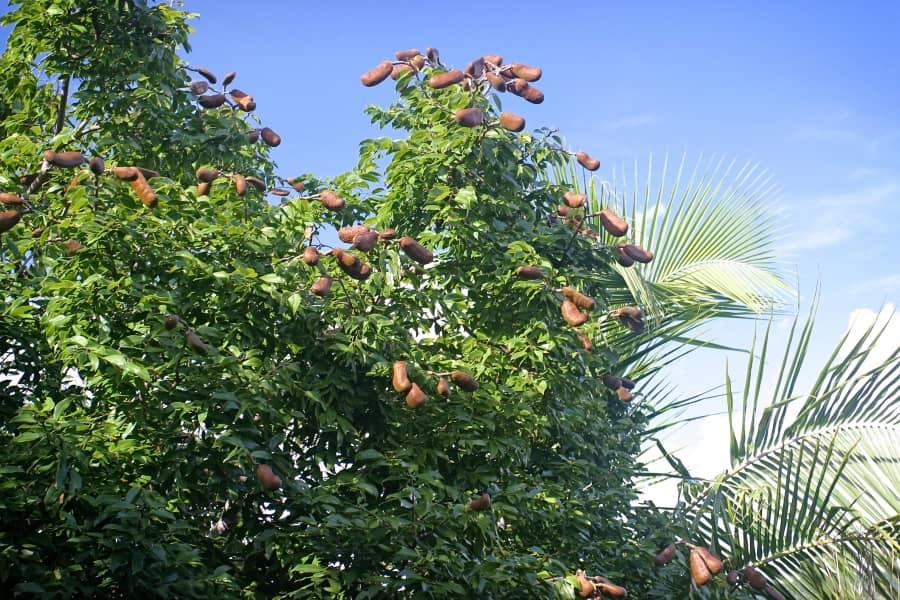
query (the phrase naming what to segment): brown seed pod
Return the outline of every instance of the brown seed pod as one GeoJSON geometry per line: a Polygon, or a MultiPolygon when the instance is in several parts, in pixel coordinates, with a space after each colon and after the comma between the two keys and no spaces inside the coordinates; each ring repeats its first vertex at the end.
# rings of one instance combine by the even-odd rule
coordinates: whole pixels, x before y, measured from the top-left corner
{"type": "Polygon", "coordinates": [[[485,62],[483,57],[478,57],[467,65],[465,72],[468,75],[474,78],[480,78],[484,74],[485,66],[485,62]]]}
{"type": "Polygon", "coordinates": [[[211,188],[211,183],[202,182],[197,185],[196,192],[197,197],[206,196],[208,195],[211,188]]]}
{"type": "Polygon", "coordinates": [[[304,183],[302,179],[296,178],[289,178],[287,181],[292,188],[298,192],[304,192],[304,183]]]}
{"type": "Polygon", "coordinates": [[[199,167],[196,172],[196,177],[199,181],[208,183],[212,183],[216,179],[221,176],[221,173],[217,170],[207,167],[199,167]]]}
{"type": "Polygon", "coordinates": [[[365,280],[371,275],[372,271],[371,267],[369,264],[361,262],[358,271],[355,273],[349,275],[358,280],[365,280]]]}
{"type": "Polygon", "coordinates": [[[15,194],[6,192],[0,192],[0,204],[15,205],[20,205],[24,203],[23,199],[19,196],[15,194]]]}
{"type": "Polygon", "coordinates": [[[177,327],[181,319],[176,315],[170,314],[166,316],[164,322],[164,326],[166,330],[171,330],[177,327]]]}
{"type": "Polygon", "coordinates": [[[587,152],[580,151],[575,153],[576,159],[578,163],[586,169],[590,171],[596,171],[600,166],[600,161],[591,157],[587,152]]]}
{"type": "Polygon", "coordinates": [[[69,239],[62,243],[65,249],[68,256],[72,256],[82,249],[83,245],[78,241],[74,239],[69,239]]]}
{"type": "Polygon", "coordinates": [[[245,97],[250,95],[239,89],[235,88],[228,92],[234,100],[238,100],[245,97]]]}
{"type": "Polygon", "coordinates": [[[711,574],[702,558],[696,549],[691,549],[689,556],[689,566],[691,574],[691,577],[695,585],[702,586],[708,583],[711,578],[711,574]]]}
{"type": "Polygon", "coordinates": [[[332,256],[336,258],[338,262],[338,266],[350,277],[361,281],[367,279],[371,274],[371,267],[360,260],[352,254],[336,248],[331,251],[332,256]]]}
{"type": "Polygon", "coordinates": [[[462,71],[457,69],[429,77],[428,82],[429,87],[436,89],[443,89],[454,84],[460,83],[465,79],[465,75],[462,71]]]}
{"type": "Polygon", "coordinates": [[[272,491],[279,489],[282,485],[282,481],[280,477],[274,473],[270,466],[263,464],[259,464],[256,468],[256,475],[265,490],[272,491]]]}
{"type": "Polygon", "coordinates": [[[113,167],[111,170],[115,177],[121,180],[130,182],[136,180],[141,174],[139,170],[135,167],[113,167]]]}
{"type": "Polygon", "coordinates": [[[205,356],[209,354],[209,346],[203,341],[201,337],[192,330],[188,329],[185,333],[185,337],[187,344],[200,355],[205,356]]]}
{"type": "Polygon", "coordinates": [[[784,596],[770,585],[766,584],[763,591],[769,600],[785,600],[784,596]]]}
{"type": "Polygon", "coordinates": [[[459,387],[463,390],[469,392],[475,392],[479,387],[478,383],[471,374],[461,370],[453,370],[450,374],[451,380],[459,387]]]}
{"type": "Polygon", "coordinates": [[[628,230],[628,225],[626,221],[608,208],[604,208],[599,212],[598,216],[602,226],[611,235],[617,237],[624,236],[628,230]]]}
{"type": "Polygon", "coordinates": [[[65,168],[73,168],[79,166],[85,162],[85,158],[81,152],[75,151],[55,152],[51,150],[47,150],[44,154],[44,159],[48,162],[55,166],[65,168]]]}
{"type": "Polygon", "coordinates": [[[509,71],[516,77],[524,80],[530,82],[538,81],[542,75],[542,69],[535,67],[519,63],[511,64],[509,71]]]}
{"type": "Polygon", "coordinates": [[[570,207],[564,205],[560,205],[557,209],[557,214],[561,216],[567,216],[571,210],[570,207]]]}
{"type": "Polygon", "coordinates": [[[493,54],[489,54],[482,57],[485,63],[490,64],[496,67],[500,67],[503,61],[502,56],[493,54]]]}
{"type": "Polygon", "coordinates": [[[101,157],[95,156],[90,159],[89,164],[90,171],[95,175],[98,176],[102,175],[105,171],[105,163],[101,157]]]}
{"type": "Polygon", "coordinates": [[[670,544],[665,547],[656,555],[655,560],[655,564],[658,566],[663,566],[669,564],[674,558],[676,554],[676,548],[675,544],[670,544]]]}
{"type": "Polygon", "coordinates": [[[226,86],[233,82],[236,76],[236,72],[234,71],[230,71],[223,77],[222,84],[224,86],[226,86]]]}
{"type": "Polygon", "coordinates": [[[268,146],[273,147],[277,147],[282,142],[281,138],[275,131],[268,127],[262,128],[260,133],[263,140],[268,146]]]}
{"type": "Polygon", "coordinates": [[[412,237],[404,236],[399,239],[399,243],[403,251],[413,260],[423,265],[428,264],[434,260],[433,254],[426,248],[415,241],[412,237]]]}
{"type": "Polygon", "coordinates": [[[439,52],[436,48],[428,47],[426,51],[427,60],[433,64],[439,64],[440,62],[439,52]]]}
{"type": "Polygon", "coordinates": [[[245,181],[252,186],[259,192],[266,192],[266,186],[264,182],[260,179],[254,176],[246,176],[245,181]]]}
{"type": "Polygon", "coordinates": [[[705,563],[708,569],[713,576],[721,572],[723,568],[723,563],[720,558],[711,552],[707,547],[698,546],[694,548],[699,554],[705,563]]]}
{"type": "Polygon", "coordinates": [[[396,230],[393,228],[387,228],[379,231],[379,239],[384,240],[391,240],[395,238],[397,234],[396,230]]]}
{"type": "Polygon", "coordinates": [[[454,112],[454,118],[457,123],[465,127],[475,127],[482,124],[484,119],[484,114],[479,108],[468,108],[466,109],[461,109],[454,112]]]}
{"type": "Polygon", "coordinates": [[[485,79],[489,82],[492,88],[498,91],[503,92],[507,90],[507,84],[505,79],[501,76],[491,72],[487,72],[485,75],[485,79]]]}
{"type": "Polygon", "coordinates": [[[386,60],[364,73],[360,79],[365,87],[371,87],[377,85],[386,79],[395,66],[388,60],[386,60]]]}
{"type": "Polygon", "coordinates": [[[239,196],[243,196],[247,190],[247,181],[245,177],[239,174],[233,174],[232,178],[234,185],[236,194],[239,196]]]}
{"type": "Polygon", "coordinates": [[[290,191],[288,189],[277,187],[273,187],[268,192],[274,195],[281,197],[285,197],[290,195],[290,191]]]}
{"type": "Polygon", "coordinates": [[[508,91],[518,96],[522,97],[526,91],[531,87],[524,79],[517,79],[512,80],[508,82],[506,87],[508,91]]]}
{"type": "Polygon", "coordinates": [[[636,385],[635,382],[627,378],[623,377],[621,377],[621,385],[627,389],[631,390],[635,388],[636,385]]]}
{"type": "Polygon", "coordinates": [[[352,242],[353,247],[363,252],[368,252],[374,248],[378,241],[379,238],[378,231],[370,230],[356,235],[353,239],[352,242]]]}
{"type": "Polygon", "coordinates": [[[581,293],[577,290],[575,288],[566,286],[561,289],[563,296],[572,301],[578,308],[588,310],[593,310],[595,306],[595,301],[590,297],[581,293]]]}
{"type": "Polygon", "coordinates": [[[468,504],[468,508],[473,511],[483,511],[488,510],[491,506],[492,502],[490,494],[485,493],[470,500],[468,504]]]}
{"type": "Polygon", "coordinates": [[[319,260],[319,252],[315,247],[311,246],[307,246],[304,250],[302,257],[303,262],[308,265],[312,266],[317,264],[319,260]]]}
{"type": "Polygon", "coordinates": [[[596,591],[595,584],[585,576],[583,572],[579,571],[575,574],[579,584],[579,588],[578,592],[581,597],[588,598],[594,595],[596,591]]]}
{"type": "Polygon", "coordinates": [[[417,71],[423,69],[426,63],[425,57],[421,55],[416,55],[409,60],[409,62],[417,71]]]}
{"type": "Polygon", "coordinates": [[[149,184],[143,174],[138,169],[138,175],[135,179],[130,181],[131,188],[146,207],[151,208],[157,204],[157,197],[155,192],[149,184]]]}
{"type": "Polygon", "coordinates": [[[206,93],[209,89],[209,83],[205,80],[195,80],[190,82],[190,89],[192,93],[196,96],[200,96],[206,93]]]}
{"type": "Polygon", "coordinates": [[[330,210],[335,211],[341,210],[345,205],[345,201],[333,191],[329,190],[324,190],[319,193],[319,200],[324,206],[330,210]]]}
{"type": "Polygon", "coordinates": [[[15,210],[9,210],[0,212],[0,233],[8,231],[20,221],[21,217],[21,213],[15,210]]]}
{"type": "Polygon", "coordinates": [[[198,101],[201,106],[205,108],[217,108],[222,106],[225,102],[226,98],[224,94],[219,93],[215,94],[205,95],[199,96],[198,101]]]}
{"type": "Polygon", "coordinates": [[[340,228],[337,233],[340,240],[345,243],[352,243],[353,239],[358,235],[370,231],[370,227],[360,224],[358,225],[348,226],[340,228]]]}
{"type": "Polygon", "coordinates": [[[448,381],[444,376],[440,377],[436,386],[436,393],[440,396],[447,398],[449,398],[451,394],[450,386],[448,381]]]}
{"type": "Polygon", "coordinates": [[[522,117],[513,113],[506,112],[502,112],[499,117],[499,124],[506,129],[515,132],[521,132],[525,127],[525,119],[522,117]]]}
{"type": "Polygon", "coordinates": [[[601,378],[603,382],[608,388],[612,390],[616,390],[622,386],[621,379],[615,375],[609,374],[604,374],[601,378]]]}
{"type": "Polygon", "coordinates": [[[240,98],[236,100],[236,103],[240,109],[244,112],[251,112],[256,109],[257,105],[254,98],[248,95],[240,98]]]}
{"type": "Polygon", "coordinates": [[[564,203],[571,208],[579,208],[583,206],[587,201],[587,197],[585,194],[581,194],[569,191],[563,194],[564,203]]]}
{"type": "Polygon", "coordinates": [[[759,591],[763,591],[767,584],[767,579],[763,574],[752,566],[748,566],[742,570],[744,579],[749,583],[752,588],[759,591]]]}
{"type": "Polygon", "coordinates": [[[148,180],[155,177],[160,177],[160,173],[155,170],[137,166],[138,171],[148,180]]]}
{"type": "Polygon", "coordinates": [[[629,255],[624,252],[624,247],[620,245],[615,248],[615,256],[616,260],[621,266],[626,267],[630,267],[636,262],[629,255]]]}
{"type": "Polygon", "coordinates": [[[408,376],[408,369],[406,361],[395,361],[392,366],[392,384],[395,390],[400,393],[404,393],[410,390],[412,384],[408,376]]]}
{"type": "Polygon", "coordinates": [[[522,279],[541,279],[545,276],[543,271],[539,267],[533,266],[520,266],[516,268],[515,272],[518,277],[522,279]]]}
{"type": "Polygon", "coordinates": [[[601,582],[596,584],[598,589],[604,594],[613,598],[627,598],[627,592],[626,588],[610,582],[601,582]]]}
{"type": "Polygon", "coordinates": [[[731,570],[727,573],[726,580],[730,585],[739,585],[744,582],[743,576],[739,571],[735,570],[731,570]]]}
{"type": "Polygon", "coordinates": [[[647,250],[640,245],[636,244],[625,244],[621,246],[624,253],[633,260],[643,263],[648,263],[652,261],[653,257],[653,253],[647,250]]]}
{"type": "Polygon", "coordinates": [[[616,392],[619,399],[624,402],[630,402],[633,398],[633,394],[629,389],[622,386],[617,389],[616,392]]]}
{"type": "Polygon", "coordinates": [[[255,144],[259,141],[260,133],[260,129],[254,129],[249,131],[247,135],[248,142],[251,144],[255,144]]]}
{"type": "Polygon", "coordinates": [[[407,72],[413,73],[415,70],[411,65],[407,64],[400,64],[398,65],[394,65],[390,75],[392,80],[398,80],[401,75],[407,72]]]}
{"type": "Polygon", "coordinates": [[[420,55],[420,53],[417,49],[413,48],[412,49],[402,50],[395,52],[396,59],[399,61],[406,61],[411,59],[416,56],[420,55]]]}
{"type": "Polygon", "coordinates": [[[206,79],[209,83],[214,84],[217,82],[217,77],[208,69],[204,67],[201,67],[195,70],[198,73],[206,79]]]}
{"type": "Polygon", "coordinates": [[[544,96],[543,92],[536,87],[531,86],[524,91],[521,95],[525,100],[533,104],[541,104],[544,100],[544,96]]]}
{"type": "Polygon", "coordinates": [[[332,283],[332,278],[327,275],[321,275],[311,287],[310,290],[313,294],[324,298],[330,294],[332,283]]]}
{"type": "Polygon", "coordinates": [[[577,337],[581,344],[584,350],[588,352],[592,352],[594,348],[593,344],[590,338],[585,334],[581,332],[577,333],[577,337]]]}
{"type": "Polygon", "coordinates": [[[412,383],[410,388],[405,397],[406,405],[410,408],[415,409],[420,407],[425,404],[428,398],[426,394],[421,389],[416,383],[412,383]]]}
{"type": "Polygon", "coordinates": [[[561,308],[561,313],[565,321],[572,327],[577,327],[585,323],[588,319],[588,315],[580,311],[575,303],[567,299],[563,301],[561,308]]]}

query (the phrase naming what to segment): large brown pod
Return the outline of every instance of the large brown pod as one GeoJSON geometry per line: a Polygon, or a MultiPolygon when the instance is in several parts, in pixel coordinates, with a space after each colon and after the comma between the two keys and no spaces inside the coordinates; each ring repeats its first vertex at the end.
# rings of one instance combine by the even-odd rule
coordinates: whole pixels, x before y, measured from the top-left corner
{"type": "Polygon", "coordinates": [[[396,229],[392,228],[385,228],[379,232],[379,239],[384,241],[391,240],[396,238],[397,233],[396,229]]]}
{"type": "Polygon", "coordinates": [[[419,49],[411,48],[412,49],[402,50],[395,52],[396,59],[399,61],[406,61],[411,59],[416,56],[420,55],[419,49]]]}
{"type": "Polygon", "coordinates": [[[190,82],[190,89],[193,95],[200,96],[206,93],[209,89],[209,83],[204,80],[195,80],[190,82]]]}
{"type": "Polygon", "coordinates": [[[653,257],[653,253],[647,250],[640,245],[636,244],[625,244],[621,246],[624,253],[629,257],[637,262],[646,263],[652,262],[653,257]]]}
{"type": "Polygon", "coordinates": [[[250,96],[247,93],[239,89],[235,88],[228,92],[234,100],[238,100],[250,96]]]}
{"type": "Polygon", "coordinates": [[[481,56],[485,63],[498,67],[503,64],[503,57],[499,55],[493,54],[488,54],[481,56]]]}
{"type": "Polygon", "coordinates": [[[708,548],[701,546],[697,546],[693,549],[696,550],[704,561],[708,569],[713,576],[721,572],[723,568],[723,563],[720,558],[711,552],[708,548]]]}
{"type": "Polygon", "coordinates": [[[595,306],[595,301],[589,296],[583,294],[574,288],[568,286],[561,289],[563,296],[575,303],[578,308],[588,310],[593,310],[595,306]]]}
{"type": "Polygon", "coordinates": [[[490,494],[486,493],[481,495],[470,500],[468,504],[468,508],[473,511],[483,511],[488,510],[491,506],[492,502],[490,494]]]}
{"type": "Polygon", "coordinates": [[[132,189],[144,205],[149,208],[156,206],[157,202],[157,195],[144,176],[139,170],[138,172],[138,177],[131,181],[130,182],[132,189]]]}
{"type": "Polygon", "coordinates": [[[428,86],[434,89],[443,89],[457,83],[461,83],[465,78],[463,71],[457,69],[431,76],[428,80],[428,86]]]}
{"type": "Polygon", "coordinates": [[[752,566],[745,567],[742,572],[745,580],[749,583],[751,587],[758,591],[763,591],[767,585],[767,579],[763,574],[752,566]]]}
{"type": "Polygon", "coordinates": [[[415,71],[415,70],[411,65],[407,64],[399,64],[393,66],[392,71],[390,75],[392,80],[399,80],[400,76],[407,72],[411,73],[415,71]]]}
{"type": "Polygon", "coordinates": [[[418,408],[425,404],[428,398],[426,394],[421,389],[417,384],[413,383],[410,388],[405,397],[406,405],[410,408],[418,408]]]}
{"type": "Polygon", "coordinates": [[[148,180],[156,177],[160,177],[160,173],[158,171],[151,169],[139,166],[137,166],[138,171],[148,180]]]}
{"type": "Polygon", "coordinates": [[[633,399],[633,395],[631,391],[623,386],[620,386],[616,391],[618,397],[621,401],[625,402],[629,402],[633,399]]]}
{"type": "Polygon", "coordinates": [[[465,127],[476,127],[482,124],[484,120],[484,114],[479,108],[467,108],[465,109],[461,109],[454,112],[454,118],[457,123],[465,127]]]}
{"type": "Polygon", "coordinates": [[[461,370],[453,370],[450,374],[450,378],[457,386],[465,391],[470,392],[476,391],[479,387],[478,383],[471,374],[461,370]]]}
{"type": "Polygon", "coordinates": [[[516,78],[512,80],[507,83],[506,88],[509,92],[521,97],[531,86],[523,79],[516,78]]]}
{"type": "Polygon", "coordinates": [[[368,226],[359,224],[361,225],[346,226],[341,228],[337,231],[338,237],[343,243],[351,243],[355,237],[361,233],[364,233],[371,230],[368,226]]]}
{"type": "Polygon", "coordinates": [[[763,590],[763,592],[769,600],[785,600],[784,596],[770,585],[766,584],[763,590]]]}
{"type": "Polygon", "coordinates": [[[509,71],[516,77],[524,80],[530,82],[538,81],[542,75],[542,68],[531,66],[525,64],[517,63],[511,65],[509,71]]]}
{"type": "Polygon", "coordinates": [[[604,208],[599,212],[598,216],[602,226],[609,234],[615,237],[620,237],[626,235],[629,227],[626,221],[610,209],[608,208],[604,208]]]}
{"type": "Polygon", "coordinates": [[[204,67],[196,68],[196,72],[205,78],[209,83],[214,84],[217,82],[217,77],[208,69],[204,67]]]}
{"type": "Polygon", "coordinates": [[[236,72],[234,71],[230,71],[223,77],[222,82],[222,86],[226,86],[233,82],[236,76],[236,72]]]}
{"type": "Polygon", "coordinates": [[[636,262],[629,255],[625,253],[624,248],[622,245],[616,247],[614,251],[616,260],[621,266],[626,267],[631,267],[636,262]]]}
{"type": "Polygon", "coordinates": [[[199,197],[208,195],[211,188],[211,184],[206,182],[200,182],[197,186],[196,191],[196,195],[199,197]]]}
{"type": "Polygon", "coordinates": [[[236,103],[240,109],[244,112],[251,112],[255,110],[257,106],[255,99],[251,96],[247,95],[242,97],[235,100],[236,103]]]}
{"type": "Polygon", "coordinates": [[[601,582],[596,584],[597,588],[606,596],[614,598],[627,598],[627,592],[626,588],[610,582],[601,582]]]}
{"type": "Polygon", "coordinates": [[[514,132],[521,132],[525,127],[526,122],[524,118],[513,113],[507,112],[502,112],[499,117],[499,123],[501,127],[514,132]]]}
{"type": "Polygon", "coordinates": [[[701,556],[695,549],[691,549],[689,556],[689,566],[692,580],[696,586],[701,586],[705,585],[711,580],[711,574],[701,556]]]}
{"type": "Polygon", "coordinates": [[[90,159],[89,164],[89,169],[94,175],[98,176],[102,175],[105,171],[105,163],[103,159],[99,156],[95,156],[90,159]]]}
{"type": "Polygon", "coordinates": [[[518,277],[524,279],[540,279],[544,278],[544,273],[539,267],[533,266],[518,266],[515,272],[518,277]]]}
{"type": "Polygon", "coordinates": [[[507,84],[505,79],[501,76],[495,73],[487,72],[485,74],[485,78],[490,84],[492,88],[498,91],[503,92],[507,90],[507,84]]]}
{"type": "Polygon", "coordinates": [[[592,581],[585,576],[583,572],[579,571],[575,574],[579,584],[578,592],[580,597],[584,598],[588,598],[594,595],[596,591],[596,586],[592,581]]]}
{"type": "Polygon", "coordinates": [[[319,193],[319,200],[324,206],[330,210],[335,211],[341,210],[345,205],[345,200],[332,190],[324,190],[319,193]]]}
{"type": "Polygon", "coordinates": [[[422,265],[430,264],[434,259],[432,252],[417,242],[412,237],[404,236],[398,240],[402,250],[411,258],[422,265]]]}
{"type": "Polygon", "coordinates": [[[581,344],[584,350],[588,352],[592,352],[594,348],[593,344],[590,338],[584,333],[578,332],[577,337],[581,344]]]}
{"type": "Polygon", "coordinates": [[[319,253],[316,247],[311,246],[307,246],[304,250],[302,257],[303,262],[308,265],[313,266],[317,264],[319,260],[319,253]]]}
{"type": "Polygon", "coordinates": [[[571,209],[567,206],[565,205],[561,205],[557,207],[557,214],[564,217],[568,215],[569,214],[571,209]]]}
{"type": "Polygon", "coordinates": [[[0,204],[15,205],[20,205],[24,203],[24,200],[19,196],[15,194],[7,192],[0,192],[0,204]]]}
{"type": "Polygon", "coordinates": [[[247,137],[248,143],[253,144],[257,143],[259,141],[260,133],[260,129],[253,129],[247,133],[247,137]]]}
{"type": "Polygon", "coordinates": [[[441,376],[438,381],[436,388],[436,393],[440,396],[445,398],[449,398],[451,394],[451,389],[448,381],[445,377],[441,376]]]}
{"type": "Polygon", "coordinates": [[[288,189],[279,187],[273,187],[268,192],[274,195],[281,197],[285,197],[290,195],[290,191],[288,189]]]}
{"type": "Polygon", "coordinates": [[[569,191],[564,193],[563,198],[566,205],[571,208],[579,208],[583,206],[586,202],[587,198],[585,194],[581,194],[569,191]]]}
{"type": "Polygon", "coordinates": [[[188,345],[200,355],[205,356],[209,354],[209,346],[203,341],[201,337],[192,330],[188,329],[185,333],[185,338],[188,345]]]}
{"type": "Polygon", "coordinates": [[[377,231],[373,230],[369,230],[358,234],[353,238],[352,243],[353,247],[363,252],[370,252],[375,246],[379,239],[379,235],[377,231]]]}
{"type": "Polygon", "coordinates": [[[426,62],[425,57],[421,55],[417,55],[408,60],[411,65],[418,71],[425,67],[426,62]]]}
{"type": "Polygon", "coordinates": [[[139,170],[135,167],[113,167],[111,170],[115,177],[121,180],[130,182],[136,180],[141,174],[139,170]]]}
{"type": "Polygon", "coordinates": [[[663,566],[669,564],[674,558],[676,554],[676,548],[675,544],[669,544],[662,549],[655,557],[655,564],[658,566],[663,566]]]}
{"type": "Polygon", "coordinates": [[[392,61],[388,60],[385,60],[372,69],[368,71],[361,76],[361,81],[365,87],[370,87],[377,85],[385,80],[391,74],[393,67],[392,61]]]}
{"type": "Polygon", "coordinates": [[[55,152],[51,150],[47,150],[44,154],[44,159],[48,162],[55,166],[65,168],[73,168],[79,166],[85,162],[85,158],[81,152],[75,151],[55,152]]]}
{"type": "Polygon", "coordinates": [[[636,385],[634,381],[625,377],[621,377],[621,386],[626,388],[627,389],[632,390],[634,389],[636,385]]]}
{"type": "Polygon", "coordinates": [[[392,366],[392,384],[395,390],[400,393],[404,393],[410,390],[412,383],[409,379],[408,374],[408,367],[406,361],[395,361],[392,366]]]}
{"type": "Polygon", "coordinates": [[[577,162],[586,169],[590,171],[596,171],[600,166],[600,161],[591,157],[587,152],[580,151],[575,154],[577,162]]]}
{"type": "Polygon", "coordinates": [[[258,479],[265,490],[272,491],[279,489],[282,485],[282,481],[280,477],[274,473],[270,466],[263,464],[259,464],[256,468],[256,474],[258,479]]]}
{"type": "Polygon", "coordinates": [[[63,242],[63,246],[66,250],[66,254],[69,256],[72,256],[82,249],[83,245],[77,240],[73,239],[69,239],[63,242]]]}
{"type": "Polygon", "coordinates": [[[726,576],[726,581],[731,585],[739,585],[744,582],[743,576],[739,571],[735,570],[730,570],[726,576]]]}
{"type": "Polygon", "coordinates": [[[604,384],[610,389],[614,391],[622,386],[621,378],[617,376],[608,373],[602,375],[601,378],[604,384]]]}
{"type": "Polygon", "coordinates": [[[164,321],[164,325],[165,329],[170,330],[175,329],[181,321],[177,315],[173,314],[170,314],[165,317],[164,321]]]}
{"type": "Polygon", "coordinates": [[[327,275],[321,275],[311,287],[310,290],[313,294],[321,297],[325,297],[329,295],[332,287],[332,278],[327,275]]]}
{"type": "Polygon", "coordinates": [[[268,146],[273,147],[277,147],[282,142],[281,138],[275,131],[268,127],[261,128],[260,134],[262,139],[268,146]]]}
{"type": "Polygon", "coordinates": [[[440,64],[440,59],[439,52],[436,48],[428,47],[426,50],[426,56],[429,62],[433,64],[440,64]]]}
{"type": "Polygon", "coordinates": [[[196,172],[196,177],[199,181],[203,182],[210,183],[221,176],[221,173],[217,170],[212,168],[206,167],[199,167],[196,172]]]}
{"type": "Polygon", "coordinates": [[[364,263],[352,254],[339,249],[332,249],[331,254],[338,260],[338,265],[344,273],[354,279],[362,281],[367,279],[371,274],[371,268],[368,264],[364,263]]]}
{"type": "Polygon", "coordinates": [[[303,192],[305,187],[303,180],[296,178],[289,178],[287,181],[292,188],[298,192],[303,192]]]}
{"type": "Polygon", "coordinates": [[[201,95],[198,99],[199,104],[205,108],[217,108],[222,106],[225,102],[226,98],[224,94],[218,93],[220,94],[201,95]]]}
{"type": "Polygon", "coordinates": [[[572,327],[577,327],[584,324],[588,319],[588,315],[580,311],[575,303],[567,299],[563,301],[561,308],[561,313],[565,321],[572,327]]]}
{"type": "Polygon", "coordinates": [[[235,189],[235,191],[238,196],[242,196],[246,193],[248,184],[246,178],[239,174],[234,174],[232,177],[235,189]]]}
{"type": "Polygon", "coordinates": [[[485,68],[485,64],[484,57],[478,57],[466,66],[465,73],[474,78],[480,78],[484,73],[485,68]]]}
{"type": "Polygon", "coordinates": [[[246,182],[255,188],[259,192],[266,192],[266,187],[265,182],[259,178],[254,176],[246,176],[245,178],[246,182]]]}
{"type": "Polygon", "coordinates": [[[533,104],[541,104],[545,98],[543,92],[536,87],[530,85],[521,95],[522,98],[529,102],[533,104]]]}
{"type": "Polygon", "coordinates": [[[14,227],[21,219],[21,213],[15,210],[9,210],[0,212],[0,233],[8,231],[14,227]]]}

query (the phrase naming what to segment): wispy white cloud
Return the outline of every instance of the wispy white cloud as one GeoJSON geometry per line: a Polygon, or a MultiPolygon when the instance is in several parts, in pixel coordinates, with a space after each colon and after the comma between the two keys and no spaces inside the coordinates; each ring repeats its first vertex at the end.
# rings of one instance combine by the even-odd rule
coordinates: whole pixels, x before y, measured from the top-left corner
{"type": "Polygon", "coordinates": [[[651,114],[639,114],[625,117],[604,123],[600,129],[604,131],[612,131],[626,129],[630,129],[651,124],[657,121],[655,116],[651,114]]]}
{"type": "Polygon", "coordinates": [[[800,141],[839,145],[863,152],[868,155],[875,155],[893,146],[900,138],[900,130],[889,130],[874,134],[866,133],[859,129],[848,127],[813,126],[800,128],[796,130],[788,136],[788,141],[800,141]]]}

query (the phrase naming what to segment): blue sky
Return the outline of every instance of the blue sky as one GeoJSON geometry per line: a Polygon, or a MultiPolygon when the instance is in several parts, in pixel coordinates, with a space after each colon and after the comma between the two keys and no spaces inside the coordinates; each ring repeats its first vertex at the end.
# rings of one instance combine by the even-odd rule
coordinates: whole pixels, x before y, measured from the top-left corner
{"type": "MultiPolygon", "coordinates": [[[[797,272],[804,307],[820,281],[822,298],[811,365],[823,361],[857,309],[875,310],[900,300],[900,40],[900,3],[776,2],[734,3],[710,2],[479,2],[429,3],[333,2],[185,0],[185,8],[198,13],[191,60],[221,73],[237,70],[236,86],[256,96],[258,114],[284,138],[273,154],[285,176],[307,171],[332,176],[353,165],[360,139],[378,134],[362,112],[368,102],[389,103],[393,87],[362,88],[358,76],[400,48],[435,46],[447,63],[461,65],[483,53],[498,53],[510,60],[543,66],[546,101],[537,107],[506,97],[507,107],[526,116],[529,126],[558,126],[573,147],[586,149],[605,163],[598,175],[611,178],[612,168],[648,158],[721,155],[759,163],[778,182],[781,192],[773,199],[784,210],[789,232],[781,251],[788,270],[797,272]]],[[[687,393],[720,383],[725,361],[723,354],[709,351],[696,354],[671,377],[687,393]]],[[[680,440],[698,466],[722,438],[721,420],[680,440]]],[[[721,342],[748,345],[752,323],[710,327],[721,342]]]]}

